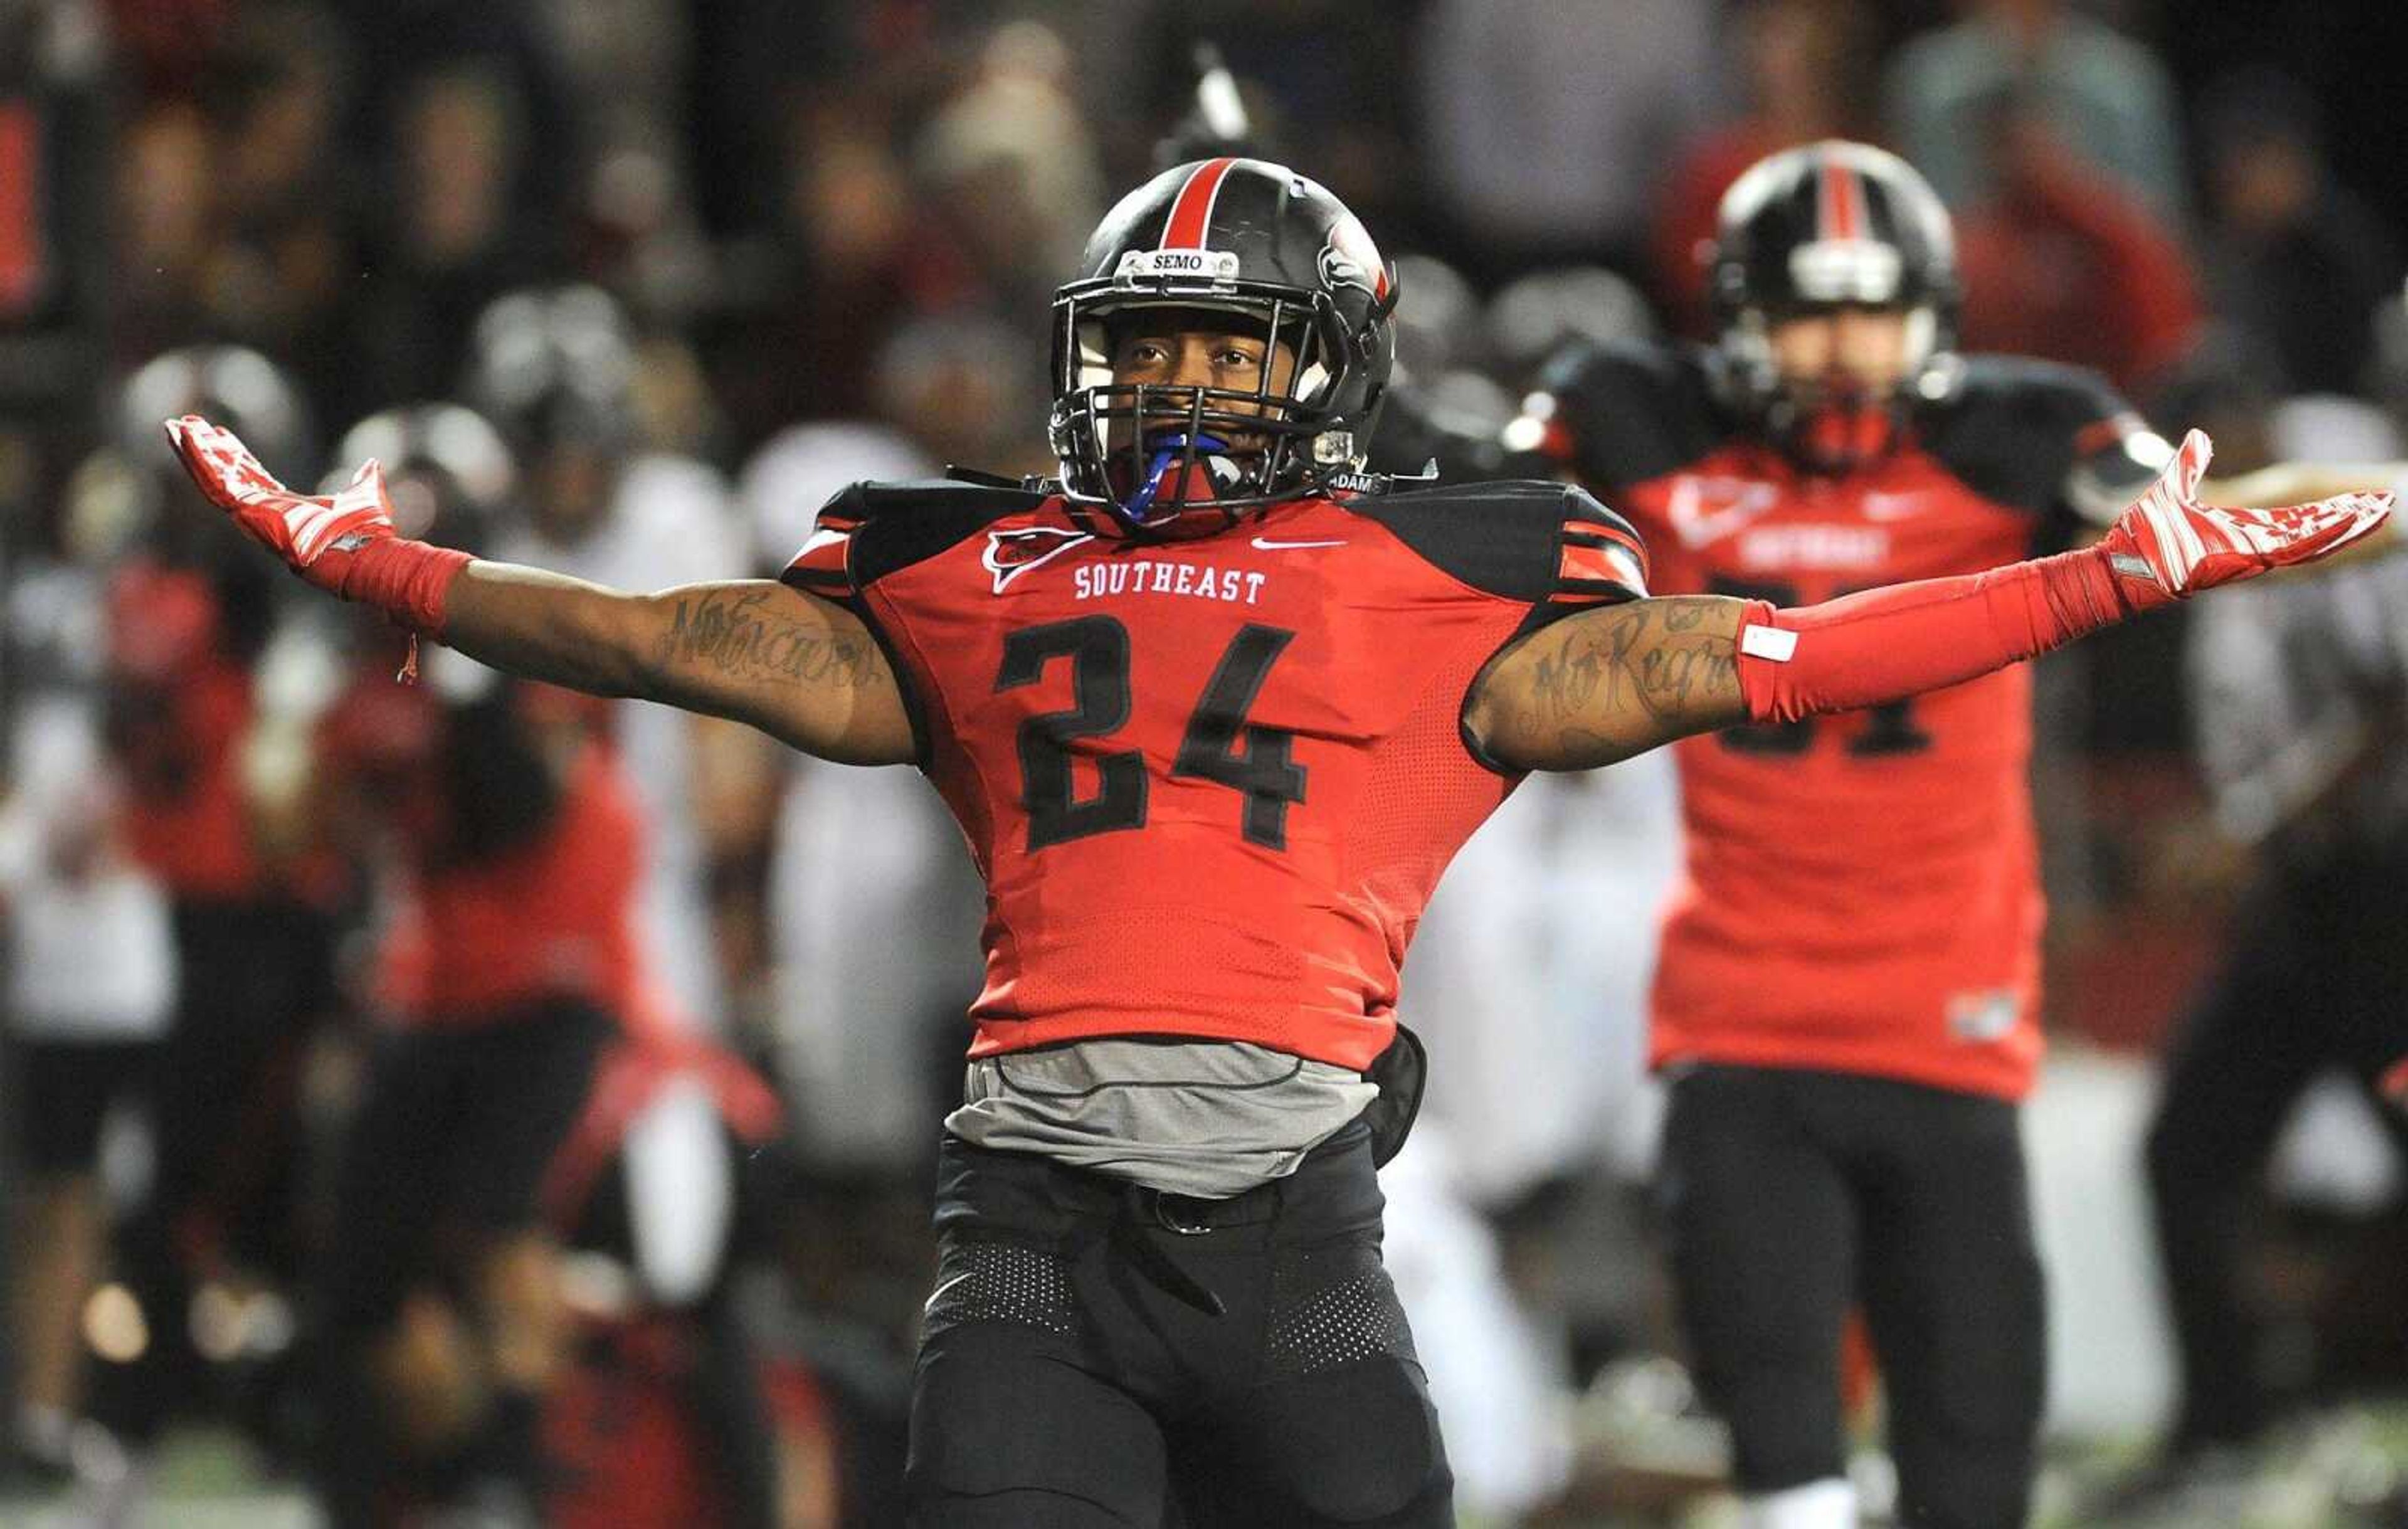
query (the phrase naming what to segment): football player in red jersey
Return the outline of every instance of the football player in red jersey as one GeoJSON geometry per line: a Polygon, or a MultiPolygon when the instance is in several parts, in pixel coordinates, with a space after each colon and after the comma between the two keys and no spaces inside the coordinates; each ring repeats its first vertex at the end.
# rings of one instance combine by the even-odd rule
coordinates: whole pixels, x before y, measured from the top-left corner
{"type": "MultiPolygon", "coordinates": [[[[1814,1529],[1856,1522],[1842,1457],[1841,1325],[1860,1302],[1885,1374],[1903,1523],[1998,1526],[2024,1522],[2043,1385],[2042,1277],[2030,1230],[2016,1113],[2042,1052],[2035,1010],[2042,907],[2028,787],[2030,675],[2007,669],[1844,715],[1700,732],[1679,745],[1688,865],[1667,913],[1653,1003],[1652,1060],[1671,1080],[1661,1179],[1683,1318],[1704,1392],[1733,1428],[1737,1481],[1765,1529],[1814,1529]]],[[[1798,603],[1900,581],[1973,574],[2098,528],[2120,540],[2118,512],[2168,467],[2190,493],[2206,464],[2188,441],[2178,454],[2095,374],[2042,362],[1958,353],[1952,345],[1956,278],[1948,215],[1915,170],[1879,149],[1829,140],[1769,155],[1742,175],[1722,200],[1708,286],[1721,333],[1712,347],[1584,344],[1556,356],[1508,438],[1616,505],[1647,538],[1656,590],[1798,603]]],[[[2302,478],[2297,469],[2221,488],[2247,502],[2302,478]]]]}
{"type": "Polygon", "coordinates": [[[1404,1318],[1382,1266],[1375,1155],[1399,1141],[1417,1090],[1393,1017],[1399,966],[1418,914],[1448,858],[1527,770],[1596,767],[1692,732],[1886,702],[1984,673],[2193,590],[2324,554],[2380,524],[2389,501],[2358,497],[2266,514],[2202,509],[2189,498],[2203,441],[2093,550],[1796,611],[1730,597],[1647,598],[1640,540],[1584,492],[1551,482],[1396,492],[1357,469],[1390,376],[1396,278],[1355,220],[1324,189],[1280,165],[1222,157],[1165,171],[1111,209],[1055,301],[1054,480],[856,485],[835,498],[783,578],[632,595],[395,539],[373,463],[341,494],[316,499],[286,491],[225,432],[189,417],[169,428],[202,491],[307,580],[515,673],[741,718],[822,758],[923,768],[957,815],[988,886],[987,964],[963,1106],[949,1118],[939,1176],[939,1263],[917,1367],[909,1489],[913,1523],[953,1526],[1155,1523],[1174,1498],[1188,1523],[1447,1525],[1451,1479],[1404,1318]]]}

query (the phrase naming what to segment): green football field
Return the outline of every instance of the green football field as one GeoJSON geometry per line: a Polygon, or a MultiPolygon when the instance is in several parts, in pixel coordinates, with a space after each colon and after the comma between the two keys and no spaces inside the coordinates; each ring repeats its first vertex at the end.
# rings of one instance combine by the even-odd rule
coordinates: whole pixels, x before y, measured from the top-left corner
{"type": "MultiPolygon", "coordinates": [[[[2102,1490],[2123,1475],[2134,1452],[2129,1448],[2057,1446],[2045,1471],[2034,1529],[2408,1529],[2408,1402],[2338,1407],[2286,1428],[2214,1479],[2143,1505],[2114,1510],[2102,1505],[2102,1490]]],[[[153,1466],[141,1503],[118,1523],[124,1529],[312,1529],[319,1520],[303,1493],[292,1486],[262,1480],[248,1448],[231,1434],[195,1430],[174,1435],[153,1466]]],[[[1737,1503],[1718,1495],[1698,1498],[1682,1508],[1547,1517],[1526,1527],[1554,1529],[1730,1529],[1737,1522],[1737,1503]]],[[[0,1529],[98,1529],[85,1504],[69,1497],[37,1499],[0,1494],[0,1529]]],[[[1490,1522],[1466,1529],[1512,1529],[1490,1522]]]]}

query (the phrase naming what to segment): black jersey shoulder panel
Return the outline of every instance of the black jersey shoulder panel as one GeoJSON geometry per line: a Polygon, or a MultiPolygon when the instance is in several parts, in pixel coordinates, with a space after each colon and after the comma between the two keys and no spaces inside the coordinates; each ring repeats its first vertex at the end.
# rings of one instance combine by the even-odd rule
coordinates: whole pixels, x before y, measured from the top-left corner
{"type": "Polygon", "coordinates": [[[1673,472],[1707,455],[1734,432],[1735,424],[1714,397],[1706,353],[1697,346],[1585,341],[1561,350],[1542,369],[1536,387],[1554,398],[1555,424],[1563,430],[1568,465],[1592,489],[1604,495],[1673,472]]]}
{"type": "Polygon", "coordinates": [[[999,519],[1035,508],[1049,496],[1040,491],[940,480],[904,483],[856,483],[837,493],[820,513],[819,526],[851,533],[847,567],[855,590],[948,550],[999,519]]]}
{"type": "Polygon", "coordinates": [[[1342,499],[1345,509],[1383,525],[1422,558],[1464,584],[1507,599],[1537,603],[1555,598],[1564,587],[1564,548],[1567,536],[1585,541],[1620,542],[1634,552],[1643,567],[1643,541],[1628,523],[1577,486],[1551,481],[1512,480],[1422,488],[1342,499]]]}
{"type": "Polygon", "coordinates": [[[2066,486],[2083,453],[2086,431],[2134,412],[2105,378],[2089,369],[2029,358],[1974,354],[1966,358],[1962,381],[1948,397],[1917,411],[1919,442],[1954,475],[1991,501],[2040,514],[2061,508],[2066,486]]]}

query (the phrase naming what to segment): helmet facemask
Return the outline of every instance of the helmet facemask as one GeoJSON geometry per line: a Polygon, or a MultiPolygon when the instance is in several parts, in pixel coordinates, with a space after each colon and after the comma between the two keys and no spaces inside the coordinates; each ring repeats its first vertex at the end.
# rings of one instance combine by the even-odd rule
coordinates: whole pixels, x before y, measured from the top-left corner
{"type": "Polygon", "coordinates": [[[1078,277],[1056,290],[1054,306],[1052,444],[1062,464],[1061,491],[1072,512],[1101,534],[1160,539],[1211,534],[1277,502],[1336,491],[1341,474],[1361,468],[1393,367],[1397,277],[1357,220],[1324,188],[1277,163],[1227,156],[1170,167],[1127,195],[1103,218],[1081,256],[1078,277]],[[1215,355],[1200,368],[1195,342],[1208,336],[1231,336],[1264,363],[1251,371],[1215,355]],[[1171,360],[1115,346],[1134,337],[1170,340],[1171,360]]]}
{"type": "Polygon", "coordinates": [[[1067,289],[1056,304],[1056,394],[1052,431],[1068,498],[1104,509],[1113,527],[1125,534],[1172,538],[1210,534],[1267,505],[1313,492],[1333,473],[1360,466],[1355,430],[1332,413],[1346,329],[1327,296],[1268,283],[1233,283],[1240,290],[1175,296],[1067,289]],[[1264,363],[1253,389],[1118,381],[1120,343],[1147,328],[1166,334],[1223,333],[1256,339],[1264,346],[1264,363]]]}
{"type": "Polygon", "coordinates": [[[1882,382],[1845,368],[1836,356],[1821,371],[1806,375],[1782,368],[1772,334],[1783,322],[1828,316],[1843,310],[1843,305],[1805,307],[1775,314],[1753,308],[1742,310],[1724,330],[1722,348],[1727,367],[1746,375],[1742,396],[1753,402],[1756,425],[1765,439],[1805,471],[1820,475],[1843,475],[1881,461],[1903,442],[1917,403],[1943,383],[1941,371],[1951,358],[1937,351],[1938,317],[1928,303],[1906,308],[1869,307],[1862,310],[1899,316],[1905,326],[1897,368],[1882,382]]]}

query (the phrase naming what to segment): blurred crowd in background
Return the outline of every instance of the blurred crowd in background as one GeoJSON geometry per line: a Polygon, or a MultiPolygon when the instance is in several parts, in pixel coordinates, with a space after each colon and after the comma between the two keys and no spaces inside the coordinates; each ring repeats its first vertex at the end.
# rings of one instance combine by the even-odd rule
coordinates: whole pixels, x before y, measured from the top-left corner
{"type": "MultiPolygon", "coordinates": [[[[2397,94],[2396,65],[2363,45],[2384,5],[1905,0],[4,0],[0,22],[0,909],[6,912],[7,1356],[20,1470],[138,1493],[152,1442],[192,1421],[237,1429],[271,1468],[320,1455],[350,1265],[425,1261],[371,1320],[400,1334],[377,1382],[488,1417],[531,1329],[541,1447],[578,1464],[551,1522],[629,1522],[632,1486],[755,1502],[758,1522],[893,1523],[904,1378],[927,1270],[927,1179],[978,981],[979,894],[956,834],[915,775],[845,782],[755,736],[631,702],[584,705],[484,677],[430,649],[404,692],[400,637],[311,603],[208,516],[164,450],[162,418],[207,412],[296,485],[383,459],[408,533],[635,588],[777,572],[839,485],[963,467],[1044,473],[1048,299],[1111,197],[1242,111],[1244,141],[1329,185],[1400,264],[1400,392],[1379,464],[1395,471],[1506,426],[1541,359],[1574,336],[1705,336],[1698,255],[1722,189],[1761,153],[1835,135],[1885,143],[1925,171],[1958,220],[1965,344],[2097,367],[2165,428],[2210,427],[2224,472],[2289,456],[2372,463],[2408,456],[2407,162],[2368,117],[2397,94]],[[380,1034],[438,1016],[492,970],[430,938],[428,884],[474,859],[471,807],[520,780],[555,822],[615,812],[629,855],[559,874],[624,890],[633,948],[601,958],[568,935],[562,887],[491,897],[486,942],[582,966],[564,984],[607,1021],[587,1096],[542,1105],[579,1121],[544,1179],[543,1295],[447,1264],[437,1212],[412,1220],[360,1185],[380,1034]],[[1226,63],[1237,100],[1198,94],[1199,47],[1226,63]]],[[[1436,1058],[1425,1132],[1392,1175],[1392,1260],[1433,1374],[1467,1508],[1495,1521],[1645,1508],[1645,1491],[1596,1488],[1597,1456],[1670,1450],[1667,1479],[1712,1479],[1711,1433],[1682,1418],[1643,1199],[1656,1109],[1640,1064],[1654,910],[1677,864],[1670,765],[1649,758],[1518,799],[1453,871],[1415,949],[1406,1007],[1436,1058]]],[[[2049,1012],[2063,1057],[2136,1120],[2167,1026],[2217,957],[2245,875],[2309,838],[2267,825],[2230,742],[2191,736],[2189,685],[2322,770],[2384,772],[2397,749],[2408,609],[2371,585],[2351,614],[2390,677],[2345,720],[2287,716],[2279,673],[2239,700],[2214,626],[2165,616],[2042,666],[2039,779],[2052,907],[2049,1012]]],[[[2395,1127],[2344,1097],[2293,1151],[2253,1282],[2280,1335],[2263,1382],[2288,1399],[2408,1381],[2395,1127]]],[[[2057,1380],[2059,1426],[2143,1435],[2166,1399],[2074,1363],[2057,1380]]],[[[2080,1239],[2145,1244],[2138,1190],[2073,1212],[2080,1239]]],[[[2083,1172],[2139,1184],[2136,1131],[2083,1172]]],[[[505,1065],[478,1089],[543,1090],[505,1065]]]]}

